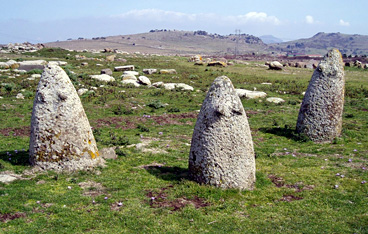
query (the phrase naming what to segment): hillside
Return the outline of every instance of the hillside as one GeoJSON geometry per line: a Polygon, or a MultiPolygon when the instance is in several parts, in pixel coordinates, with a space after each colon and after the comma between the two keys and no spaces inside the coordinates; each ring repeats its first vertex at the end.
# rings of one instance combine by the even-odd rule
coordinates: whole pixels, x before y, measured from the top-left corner
{"type": "Polygon", "coordinates": [[[263,42],[267,44],[278,43],[282,43],[283,41],[282,39],[275,37],[272,35],[262,35],[264,36],[260,36],[260,38],[263,42]]]}
{"type": "Polygon", "coordinates": [[[153,53],[166,54],[217,54],[221,55],[230,54],[234,54],[236,49],[238,54],[250,53],[255,51],[260,52],[267,52],[267,45],[263,43],[260,38],[247,34],[222,36],[217,34],[210,34],[204,31],[194,31],[160,30],[151,30],[150,32],[138,34],[103,37],[88,39],[80,38],[76,40],[61,41],[48,43],[44,44],[48,47],[59,47],[67,49],[71,49],[80,50],[84,49],[95,50],[99,50],[107,48],[116,49],[129,52],[153,53]]]}
{"type": "Polygon", "coordinates": [[[368,36],[355,34],[353,35],[337,33],[326,33],[320,32],[310,38],[305,39],[301,39],[287,42],[275,44],[270,44],[271,49],[284,52],[295,54],[325,54],[329,48],[338,48],[342,54],[353,55],[368,55],[368,36]]]}

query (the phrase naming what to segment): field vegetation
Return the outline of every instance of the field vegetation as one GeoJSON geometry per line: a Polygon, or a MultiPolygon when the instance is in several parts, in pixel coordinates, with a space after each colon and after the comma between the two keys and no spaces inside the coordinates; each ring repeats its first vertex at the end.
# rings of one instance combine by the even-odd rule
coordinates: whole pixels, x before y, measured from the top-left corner
{"type": "Polygon", "coordinates": [[[106,54],[77,53],[86,56],[84,60],[75,60],[76,53],[58,49],[44,49],[38,52],[21,55],[6,55],[21,60],[41,59],[68,61],[67,65],[63,67],[77,89],[86,88],[91,90],[80,97],[93,130],[99,149],[116,146],[117,160],[107,160],[106,167],[97,168],[92,171],[57,174],[53,171],[33,172],[28,162],[29,132],[33,101],[39,79],[27,80],[31,75],[42,73],[38,69],[27,73],[1,72],[0,77],[0,120],[0,173],[12,174],[21,178],[9,184],[0,183],[0,232],[7,233],[368,233],[368,135],[368,70],[346,68],[346,88],[342,135],[330,144],[316,144],[297,134],[295,128],[299,108],[313,71],[309,69],[287,68],[281,71],[271,71],[252,61],[249,65],[238,64],[224,68],[195,66],[183,57],[145,56],[141,55],[116,55],[127,63],[105,61],[106,54]],[[270,103],[263,99],[241,99],[248,117],[255,148],[257,175],[256,188],[252,191],[225,190],[197,184],[187,177],[190,143],[197,115],[209,87],[215,78],[224,74],[231,79],[235,87],[266,92],[269,97],[282,97],[286,102],[279,104],[270,103]],[[185,83],[195,87],[193,92],[155,88],[125,86],[121,84],[121,72],[113,72],[116,82],[103,83],[90,79],[88,75],[99,74],[101,69],[131,64],[141,73],[143,68],[176,69],[177,75],[161,74],[146,75],[152,82],[185,83]],[[15,99],[17,93],[23,93],[24,99],[15,99]],[[81,62],[88,62],[88,66],[81,66],[81,62]]]}

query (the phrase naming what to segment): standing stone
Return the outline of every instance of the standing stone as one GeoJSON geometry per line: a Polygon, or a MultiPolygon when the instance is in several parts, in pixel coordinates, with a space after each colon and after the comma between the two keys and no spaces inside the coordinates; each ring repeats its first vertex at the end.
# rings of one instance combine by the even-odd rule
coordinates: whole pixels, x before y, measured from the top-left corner
{"type": "Polygon", "coordinates": [[[224,75],[215,79],[202,105],[193,133],[189,159],[189,174],[192,179],[202,184],[207,184],[223,188],[253,189],[255,184],[255,158],[252,139],[247,117],[241,102],[229,78],[224,75]]]}
{"type": "Polygon", "coordinates": [[[75,89],[66,73],[58,65],[50,65],[45,67],[36,91],[31,121],[30,152],[30,160],[31,164],[47,170],[51,169],[59,171],[63,171],[86,170],[98,165],[103,165],[103,160],[99,155],[96,143],[89,123],[80,100],[75,89]]]}
{"type": "Polygon", "coordinates": [[[344,70],[344,66],[341,54],[337,49],[334,49],[329,51],[314,72],[306,92],[300,109],[296,128],[298,133],[302,133],[309,137],[312,141],[321,143],[326,142],[331,142],[332,140],[340,135],[342,128],[342,119],[344,99],[344,89],[345,85],[344,70]]]}

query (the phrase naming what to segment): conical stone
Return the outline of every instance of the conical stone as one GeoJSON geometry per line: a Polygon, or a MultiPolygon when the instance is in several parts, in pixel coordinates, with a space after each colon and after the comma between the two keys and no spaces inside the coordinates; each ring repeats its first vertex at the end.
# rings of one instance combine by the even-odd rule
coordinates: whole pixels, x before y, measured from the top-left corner
{"type": "Polygon", "coordinates": [[[56,65],[50,65],[45,67],[36,92],[32,114],[31,123],[30,148],[30,161],[32,165],[48,170],[66,171],[83,170],[89,169],[99,165],[103,165],[103,160],[99,155],[97,147],[89,122],[77,93],[69,78],[63,69],[56,65]]]}
{"type": "Polygon", "coordinates": [[[233,188],[250,190],[254,188],[255,182],[255,158],[252,139],[247,117],[241,102],[229,78],[224,75],[215,79],[211,86],[203,103],[195,126],[192,138],[189,160],[189,173],[191,178],[201,184],[207,184],[223,188],[233,188]]]}
{"type": "Polygon", "coordinates": [[[331,49],[325,56],[316,69],[313,74],[306,92],[300,109],[296,127],[297,132],[305,135],[314,142],[323,143],[332,141],[341,134],[342,126],[342,119],[344,100],[345,81],[344,74],[344,66],[341,54],[337,49],[331,49]]]}

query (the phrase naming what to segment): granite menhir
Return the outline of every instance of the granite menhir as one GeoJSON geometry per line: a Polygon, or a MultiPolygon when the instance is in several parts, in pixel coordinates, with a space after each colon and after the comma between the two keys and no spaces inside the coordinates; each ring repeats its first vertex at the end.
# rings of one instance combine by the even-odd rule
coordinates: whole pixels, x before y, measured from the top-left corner
{"type": "Polygon", "coordinates": [[[305,135],[314,142],[321,143],[326,143],[332,141],[341,134],[342,126],[342,119],[344,100],[345,83],[344,72],[344,66],[341,54],[337,49],[332,49],[327,53],[314,72],[306,92],[300,109],[296,127],[297,132],[305,135]]]}
{"type": "Polygon", "coordinates": [[[68,171],[83,170],[87,170],[99,165],[103,165],[103,160],[99,155],[95,139],[83,107],[75,89],[69,78],[63,69],[56,65],[50,65],[45,67],[39,83],[35,97],[31,121],[30,150],[30,160],[31,164],[45,170],[68,171]]]}
{"type": "Polygon", "coordinates": [[[253,190],[255,183],[255,158],[252,139],[247,117],[239,97],[235,91],[230,79],[224,75],[215,79],[211,86],[203,103],[195,126],[192,138],[189,160],[189,173],[191,178],[198,183],[210,185],[223,188],[236,188],[242,190],[253,190]]]}

